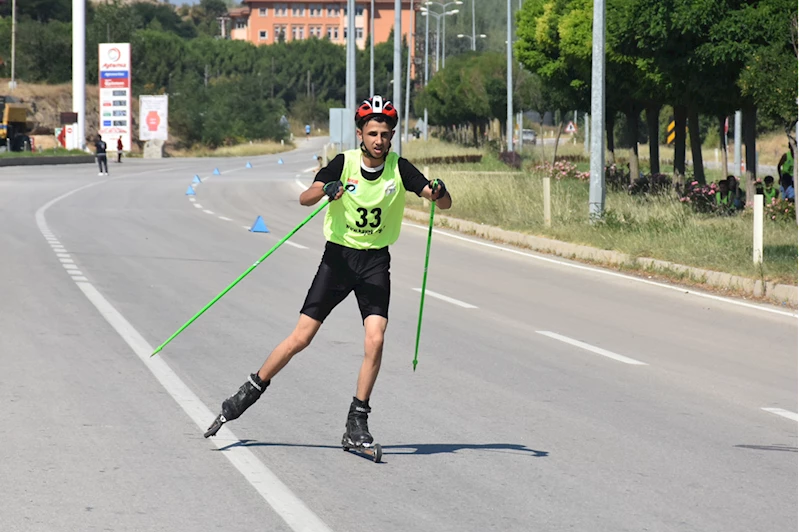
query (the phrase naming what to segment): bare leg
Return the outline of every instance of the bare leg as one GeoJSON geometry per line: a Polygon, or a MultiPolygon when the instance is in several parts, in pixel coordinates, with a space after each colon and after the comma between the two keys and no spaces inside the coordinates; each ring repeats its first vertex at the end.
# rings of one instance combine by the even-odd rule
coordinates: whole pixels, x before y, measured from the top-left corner
{"type": "Polygon", "coordinates": [[[258,372],[258,376],[264,381],[272,379],[291,359],[295,355],[307,347],[310,343],[319,329],[322,323],[301,313],[297,324],[293,332],[276,347],[270,354],[258,372]]]}
{"type": "Polygon", "coordinates": [[[356,396],[360,401],[367,401],[371,395],[373,387],[377,378],[381,363],[385,332],[387,327],[388,320],[382,316],[374,315],[369,315],[364,322],[365,335],[364,348],[364,359],[358,376],[356,396]]]}

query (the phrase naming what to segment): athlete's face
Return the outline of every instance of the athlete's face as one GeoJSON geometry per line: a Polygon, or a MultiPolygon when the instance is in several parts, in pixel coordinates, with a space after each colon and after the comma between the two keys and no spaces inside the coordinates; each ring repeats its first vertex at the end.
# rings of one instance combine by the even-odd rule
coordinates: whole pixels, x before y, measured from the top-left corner
{"type": "Polygon", "coordinates": [[[363,129],[357,131],[358,137],[364,144],[370,154],[377,158],[383,157],[388,149],[394,132],[387,123],[371,120],[364,125],[363,129]]]}

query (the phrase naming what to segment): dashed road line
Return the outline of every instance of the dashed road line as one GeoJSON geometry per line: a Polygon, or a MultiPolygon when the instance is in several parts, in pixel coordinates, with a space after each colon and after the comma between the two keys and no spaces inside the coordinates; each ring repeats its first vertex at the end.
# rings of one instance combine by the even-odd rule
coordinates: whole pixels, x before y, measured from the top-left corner
{"type": "MultiPolygon", "coordinates": [[[[432,297],[455,305],[464,308],[470,309],[474,309],[478,308],[477,306],[446,296],[429,290],[425,290],[426,295],[428,295],[432,297]]],[[[421,288],[413,288],[414,291],[421,292],[421,288]]]]}
{"type": "Polygon", "coordinates": [[[549,331],[536,331],[537,333],[586,350],[623,363],[633,365],[649,365],[646,363],[621,355],[612,352],[571,338],[549,331]]]}
{"type": "Polygon", "coordinates": [[[799,421],[799,414],[786,410],[779,408],[763,407],[761,409],[767,412],[789,419],[793,421],[799,421]]]}

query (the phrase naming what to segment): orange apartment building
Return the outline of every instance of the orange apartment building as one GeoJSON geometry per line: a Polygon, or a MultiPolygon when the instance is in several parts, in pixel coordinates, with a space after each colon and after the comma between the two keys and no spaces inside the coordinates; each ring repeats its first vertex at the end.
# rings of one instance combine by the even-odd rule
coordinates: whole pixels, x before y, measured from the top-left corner
{"type": "MultiPolygon", "coordinates": [[[[229,11],[231,22],[231,39],[246,40],[255,44],[270,44],[278,42],[281,34],[286,41],[313,38],[328,38],[333,43],[346,45],[347,27],[347,4],[345,0],[330,2],[307,0],[284,1],[278,0],[245,0],[242,7],[234,8],[229,11]]],[[[386,42],[394,26],[394,0],[375,0],[374,32],[375,43],[386,42]]],[[[355,22],[356,44],[359,49],[364,49],[368,46],[370,31],[370,14],[371,0],[365,1],[356,1],[356,15],[355,22]]],[[[412,15],[410,8],[410,1],[402,0],[402,33],[407,36],[411,27],[412,15]]]]}

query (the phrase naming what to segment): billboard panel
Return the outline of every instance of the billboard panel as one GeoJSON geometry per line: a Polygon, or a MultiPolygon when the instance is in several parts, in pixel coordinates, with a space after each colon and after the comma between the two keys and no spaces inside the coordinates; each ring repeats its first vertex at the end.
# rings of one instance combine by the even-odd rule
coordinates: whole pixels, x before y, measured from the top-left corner
{"type": "Polygon", "coordinates": [[[139,140],[168,140],[168,95],[148,96],[142,95],[140,97],[139,140]]]}
{"type": "Polygon", "coordinates": [[[108,146],[109,152],[117,149],[117,139],[122,138],[123,151],[129,151],[131,147],[132,120],[131,111],[131,56],[129,43],[100,43],[98,56],[99,68],[100,126],[98,131],[103,137],[108,146]]]}

